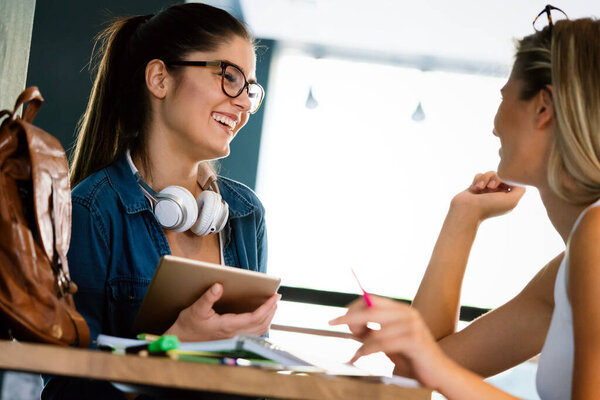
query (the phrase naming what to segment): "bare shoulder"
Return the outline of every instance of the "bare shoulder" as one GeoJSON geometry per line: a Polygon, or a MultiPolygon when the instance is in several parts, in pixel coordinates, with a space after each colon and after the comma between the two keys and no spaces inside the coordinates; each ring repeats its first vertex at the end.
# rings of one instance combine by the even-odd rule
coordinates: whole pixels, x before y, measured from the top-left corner
{"type": "Polygon", "coordinates": [[[579,224],[573,232],[569,242],[569,248],[571,253],[574,250],[585,250],[589,247],[598,248],[598,240],[600,237],[600,207],[593,207],[584,214],[579,224]]]}
{"type": "Polygon", "coordinates": [[[582,218],[579,224],[573,232],[568,244],[569,258],[569,295],[574,294],[574,290],[578,291],[583,290],[596,292],[600,287],[600,207],[594,207],[586,212],[582,218]]]}

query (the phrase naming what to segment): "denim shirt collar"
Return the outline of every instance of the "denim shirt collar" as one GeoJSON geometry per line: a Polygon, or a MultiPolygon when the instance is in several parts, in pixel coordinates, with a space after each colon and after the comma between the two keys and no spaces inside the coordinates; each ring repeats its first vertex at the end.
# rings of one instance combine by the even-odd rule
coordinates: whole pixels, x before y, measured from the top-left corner
{"type": "MultiPolygon", "coordinates": [[[[107,176],[111,186],[113,187],[118,196],[121,203],[128,214],[134,214],[145,210],[152,211],[151,207],[138,184],[132,171],[128,164],[124,155],[122,155],[112,164],[107,169],[107,176]]],[[[229,206],[229,219],[244,217],[256,211],[257,206],[253,204],[244,197],[241,191],[236,188],[234,182],[224,177],[218,177],[217,182],[221,196],[229,206]]]]}

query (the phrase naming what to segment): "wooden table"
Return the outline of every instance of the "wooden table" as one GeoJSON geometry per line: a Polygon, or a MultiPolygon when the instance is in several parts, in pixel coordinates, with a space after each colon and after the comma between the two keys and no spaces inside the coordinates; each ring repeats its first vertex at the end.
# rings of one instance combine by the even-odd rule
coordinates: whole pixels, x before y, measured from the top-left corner
{"type": "Polygon", "coordinates": [[[416,400],[431,399],[431,391],[420,388],[409,388],[342,377],[334,377],[315,374],[307,375],[292,375],[248,367],[241,367],[183,362],[160,357],[143,357],[135,355],[118,355],[104,352],[47,345],[5,341],[0,341],[0,369],[36,373],[43,373],[157,387],[233,394],[262,397],[289,399],[375,399],[416,400]]]}

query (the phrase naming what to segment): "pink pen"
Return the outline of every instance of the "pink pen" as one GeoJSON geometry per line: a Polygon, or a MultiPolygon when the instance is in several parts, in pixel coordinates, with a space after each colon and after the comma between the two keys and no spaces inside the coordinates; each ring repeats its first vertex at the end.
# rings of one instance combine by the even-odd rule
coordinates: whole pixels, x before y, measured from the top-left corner
{"type": "Polygon", "coordinates": [[[351,268],[351,270],[359,286],[363,293],[363,298],[367,306],[367,307],[372,308],[373,306],[369,293],[365,291],[358,278],[353,268],[351,268]]]}

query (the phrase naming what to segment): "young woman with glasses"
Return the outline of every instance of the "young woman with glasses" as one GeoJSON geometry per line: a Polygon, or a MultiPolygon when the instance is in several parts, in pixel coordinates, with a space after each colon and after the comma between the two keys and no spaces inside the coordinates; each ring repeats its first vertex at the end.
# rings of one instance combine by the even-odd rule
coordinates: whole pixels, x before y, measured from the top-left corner
{"type": "MultiPolygon", "coordinates": [[[[481,380],[525,361],[541,352],[536,379],[538,393],[542,399],[599,399],[600,343],[600,301],[597,295],[600,285],[600,21],[589,19],[563,20],[523,39],[518,43],[515,62],[508,81],[501,91],[503,98],[494,120],[494,133],[501,141],[501,159],[497,171],[476,175],[470,187],[454,197],[421,285],[411,307],[384,298],[374,298],[370,309],[361,299],[351,304],[346,315],[333,320],[331,324],[346,324],[364,341],[353,359],[382,350],[395,362],[395,373],[416,378],[425,386],[436,389],[450,399],[505,399],[514,398],[481,380]],[[525,190],[515,184],[530,185],[538,189],[551,222],[565,242],[566,250],[545,265],[521,292],[509,302],[474,321],[466,328],[457,332],[460,291],[470,250],[479,225],[486,219],[506,213],[516,206],[525,190]],[[382,329],[374,331],[366,327],[368,321],[378,322],[382,329]]],[[[510,254],[489,254],[517,264],[519,259],[510,254]]]]}
{"type": "MultiPolygon", "coordinates": [[[[72,235],[68,257],[71,276],[78,286],[74,302],[89,325],[93,341],[99,333],[126,337],[132,335],[132,325],[161,256],[168,254],[258,271],[266,272],[267,246],[263,206],[254,193],[242,184],[215,174],[210,162],[228,156],[231,142],[261,104],[265,92],[255,79],[255,50],[253,39],[241,23],[223,10],[199,3],[188,3],[169,7],[158,14],[119,19],[102,32],[99,38],[100,58],[91,96],[79,130],[71,171],[73,218],[72,235]]],[[[275,294],[253,313],[219,315],[212,307],[223,293],[222,285],[216,284],[183,312],[165,333],[175,334],[183,341],[202,341],[229,338],[241,333],[265,334],[268,330],[280,296],[275,294]]],[[[44,399],[67,390],[77,394],[77,398],[118,398],[119,394],[110,385],[52,378],[44,389],[44,399]]]]}

